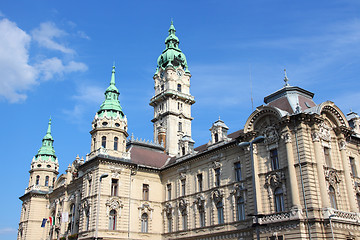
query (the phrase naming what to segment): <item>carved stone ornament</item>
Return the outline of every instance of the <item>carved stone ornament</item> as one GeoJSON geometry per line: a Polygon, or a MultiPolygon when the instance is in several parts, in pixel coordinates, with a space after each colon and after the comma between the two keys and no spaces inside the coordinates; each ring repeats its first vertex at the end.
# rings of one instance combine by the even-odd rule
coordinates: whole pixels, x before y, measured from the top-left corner
{"type": "Polygon", "coordinates": [[[171,217],[173,212],[173,208],[171,204],[170,203],[166,203],[164,209],[164,211],[167,217],[171,217]]]}
{"type": "Polygon", "coordinates": [[[357,194],[360,194],[360,183],[356,182],[355,183],[354,187],[357,194]]]}
{"type": "Polygon", "coordinates": [[[285,177],[284,173],[280,172],[273,172],[266,176],[265,181],[265,186],[270,187],[274,189],[281,186],[282,184],[283,179],[285,179],[285,177]]]}
{"type": "Polygon", "coordinates": [[[88,215],[90,209],[90,205],[88,200],[86,198],[81,205],[81,209],[82,209],[85,215],[88,215]]]}
{"type": "Polygon", "coordinates": [[[273,126],[268,126],[268,128],[267,126],[263,132],[263,136],[265,137],[264,143],[266,144],[270,144],[278,141],[279,137],[278,133],[277,132],[275,127],[273,126]]]}
{"type": "Polygon", "coordinates": [[[330,142],[331,140],[331,127],[328,126],[325,122],[321,122],[319,125],[319,136],[322,140],[330,142]]]}
{"type": "Polygon", "coordinates": [[[346,148],[347,144],[345,140],[340,140],[339,145],[339,149],[342,150],[346,150],[346,148]]]}
{"type": "Polygon", "coordinates": [[[198,209],[204,209],[205,205],[205,200],[202,194],[201,194],[197,196],[195,201],[194,202],[198,209]]]}
{"type": "Polygon", "coordinates": [[[121,201],[117,199],[111,198],[113,199],[109,199],[106,201],[106,205],[108,208],[108,212],[112,210],[116,210],[116,211],[123,207],[123,205],[121,201]]]}
{"type": "Polygon", "coordinates": [[[311,135],[313,143],[314,142],[319,142],[320,141],[320,137],[318,132],[316,131],[317,132],[313,132],[311,135]]]}
{"type": "Polygon", "coordinates": [[[188,205],[186,201],[184,199],[180,199],[178,206],[179,210],[183,215],[184,211],[185,213],[187,209],[187,205],[188,205]]]}
{"type": "Polygon", "coordinates": [[[330,185],[334,187],[336,186],[336,184],[340,183],[341,180],[339,176],[336,171],[332,170],[327,170],[326,169],[325,174],[326,177],[325,177],[329,184],[330,185]]]}
{"type": "Polygon", "coordinates": [[[233,189],[231,192],[231,194],[232,194],[237,198],[241,196],[242,196],[242,192],[246,190],[245,189],[243,185],[244,184],[239,183],[235,183],[237,184],[234,184],[233,189]]]}
{"type": "Polygon", "coordinates": [[[282,139],[283,139],[285,143],[291,143],[292,141],[291,140],[291,136],[290,132],[286,132],[282,134],[282,139]]]}
{"type": "Polygon", "coordinates": [[[180,173],[180,177],[179,175],[180,180],[186,179],[186,174],[184,173],[180,173]]]}
{"type": "Polygon", "coordinates": [[[217,189],[213,191],[211,195],[215,203],[217,203],[221,201],[223,197],[223,193],[219,192],[221,191],[217,189]]]}
{"type": "Polygon", "coordinates": [[[213,167],[214,169],[219,168],[223,165],[219,162],[221,161],[213,161],[213,167]]]}

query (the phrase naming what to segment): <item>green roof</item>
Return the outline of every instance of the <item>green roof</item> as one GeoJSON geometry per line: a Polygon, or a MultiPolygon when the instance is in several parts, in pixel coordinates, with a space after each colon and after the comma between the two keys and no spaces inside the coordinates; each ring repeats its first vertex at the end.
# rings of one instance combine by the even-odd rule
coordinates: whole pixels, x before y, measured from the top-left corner
{"type": "Polygon", "coordinates": [[[105,99],[103,103],[101,104],[100,108],[97,113],[98,113],[99,117],[107,116],[112,117],[120,116],[122,118],[124,117],[124,113],[122,112],[122,108],[118,99],[118,98],[120,94],[116,86],[115,85],[115,66],[113,66],[111,79],[110,84],[110,86],[106,89],[105,94],[105,99]]]}
{"type": "Polygon", "coordinates": [[[51,117],[49,120],[47,132],[42,141],[42,145],[35,157],[35,161],[39,159],[40,158],[44,160],[45,160],[48,158],[55,162],[56,160],[55,149],[54,151],[53,142],[54,142],[53,138],[51,134],[51,117]]]}
{"type": "Polygon", "coordinates": [[[165,39],[165,43],[166,47],[162,54],[159,57],[157,61],[157,69],[155,75],[161,69],[165,69],[169,66],[171,66],[177,68],[181,65],[185,72],[190,73],[188,69],[188,67],[185,55],[182,52],[179,47],[179,40],[177,36],[175,34],[176,31],[172,21],[171,20],[171,24],[169,30],[168,29],[169,34],[167,38],[165,39]]]}

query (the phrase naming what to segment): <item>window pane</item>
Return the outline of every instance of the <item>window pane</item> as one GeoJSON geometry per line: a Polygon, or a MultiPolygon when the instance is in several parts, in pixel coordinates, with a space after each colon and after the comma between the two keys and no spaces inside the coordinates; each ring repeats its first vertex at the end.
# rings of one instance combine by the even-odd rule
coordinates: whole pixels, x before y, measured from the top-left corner
{"type": "Polygon", "coordinates": [[[114,140],[114,150],[118,150],[118,137],[115,137],[114,140]]]}
{"type": "Polygon", "coordinates": [[[270,157],[273,171],[274,170],[279,169],[278,154],[277,149],[274,149],[270,150],[270,157]]]}
{"type": "Polygon", "coordinates": [[[186,181],[187,180],[183,179],[181,181],[181,192],[182,196],[185,196],[186,192],[186,181]]]}
{"type": "Polygon", "coordinates": [[[105,148],[106,148],[106,138],[104,135],[102,138],[102,147],[105,148]]]}
{"type": "Polygon", "coordinates": [[[199,192],[203,191],[203,178],[202,174],[198,174],[197,176],[198,184],[198,190],[199,192]]]}
{"type": "Polygon", "coordinates": [[[241,181],[242,179],[241,168],[241,166],[240,162],[238,162],[234,164],[235,174],[235,181],[241,181]]]}
{"type": "Polygon", "coordinates": [[[149,200],[149,185],[147,184],[143,184],[143,200],[149,200]]]}
{"type": "Polygon", "coordinates": [[[214,169],[215,175],[215,186],[218,186],[216,187],[220,186],[220,168],[216,168],[218,169],[214,169]]]}
{"type": "Polygon", "coordinates": [[[167,184],[167,190],[168,200],[171,200],[171,184],[167,184]]]}

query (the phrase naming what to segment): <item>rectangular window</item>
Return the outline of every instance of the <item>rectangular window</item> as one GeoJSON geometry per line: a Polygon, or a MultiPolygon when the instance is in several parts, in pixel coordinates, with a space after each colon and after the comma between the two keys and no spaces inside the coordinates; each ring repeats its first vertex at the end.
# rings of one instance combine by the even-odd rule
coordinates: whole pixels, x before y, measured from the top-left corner
{"type": "Polygon", "coordinates": [[[324,147],[324,152],[325,162],[326,166],[331,167],[331,161],[330,152],[330,148],[326,147],[324,147]]]}
{"type": "Polygon", "coordinates": [[[117,196],[118,192],[118,179],[112,179],[111,192],[111,196],[117,196]]]}
{"type": "Polygon", "coordinates": [[[220,186],[220,168],[216,168],[218,169],[214,169],[215,177],[215,186],[218,187],[220,186]]]}
{"type": "Polygon", "coordinates": [[[181,182],[181,195],[184,196],[185,196],[186,192],[186,179],[182,179],[181,182]]]}
{"type": "Polygon", "coordinates": [[[273,170],[279,169],[279,166],[278,153],[277,149],[274,149],[270,150],[270,157],[271,161],[272,169],[273,170]]]}
{"type": "Polygon", "coordinates": [[[356,168],[355,159],[352,157],[350,157],[349,160],[350,160],[350,164],[353,177],[357,177],[357,172],[356,168]]]}
{"type": "Polygon", "coordinates": [[[91,194],[92,182],[92,181],[90,178],[88,181],[88,196],[92,195],[91,194]]]}
{"type": "Polygon", "coordinates": [[[171,193],[172,189],[171,184],[167,184],[167,199],[170,200],[171,200],[171,193]]]}
{"type": "Polygon", "coordinates": [[[172,232],[172,218],[168,218],[168,232],[172,232]]]}
{"type": "Polygon", "coordinates": [[[182,131],[182,123],[180,121],[178,124],[178,131],[182,131]]]}
{"type": "Polygon", "coordinates": [[[199,211],[200,223],[200,227],[205,227],[205,213],[204,209],[200,209],[199,211]]]}
{"type": "Polygon", "coordinates": [[[241,166],[240,162],[236,162],[235,164],[234,162],[235,177],[235,181],[239,182],[240,181],[242,180],[241,167],[241,166]]]}
{"type": "Polygon", "coordinates": [[[145,201],[149,200],[149,185],[147,184],[143,184],[143,200],[147,200],[145,201]]]}
{"type": "Polygon", "coordinates": [[[183,214],[182,216],[182,220],[183,230],[187,230],[187,214],[183,214]]]}
{"type": "Polygon", "coordinates": [[[198,192],[204,191],[203,190],[203,175],[202,174],[198,174],[197,176],[198,186],[198,192]]]}

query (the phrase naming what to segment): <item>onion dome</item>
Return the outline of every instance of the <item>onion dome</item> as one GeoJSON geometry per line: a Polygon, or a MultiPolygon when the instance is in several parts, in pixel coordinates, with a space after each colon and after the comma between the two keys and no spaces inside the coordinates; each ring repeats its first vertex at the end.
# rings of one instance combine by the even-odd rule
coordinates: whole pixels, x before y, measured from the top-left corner
{"type": "Polygon", "coordinates": [[[164,70],[169,66],[176,68],[180,66],[183,68],[186,73],[191,73],[188,69],[188,67],[185,55],[182,52],[179,47],[179,40],[177,36],[175,34],[176,31],[172,21],[171,20],[171,25],[168,31],[169,31],[169,35],[165,40],[166,49],[165,49],[159,57],[157,61],[157,69],[155,75],[159,72],[160,68],[164,70]]]}
{"type": "Polygon", "coordinates": [[[56,159],[55,151],[53,145],[54,140],[51,134],[51,117],[49,120],[47,132],[42,141],[42,145],[38,152],[35,156],[35,158],[34,160],[36,161],[40,159],[45,160],[49,159],[54,162],[55,162],[57,158],[56,159]]]}
{"type": "Polygon", "coordinates": [[[106,89],[105,94],[105,99],[103,103],[101,104],[100,108],[97,113],[99,118],[100,117],[106,116],[111,117],[115,117],[119,116],[121,118],[125,117],[123,111],[122,113],[122,108],[118,99],[118,98],[120,94],[116,86],[115,85],[115,66],[113,66],[111,79],[110,84],[110,86],[106,89]]]}

